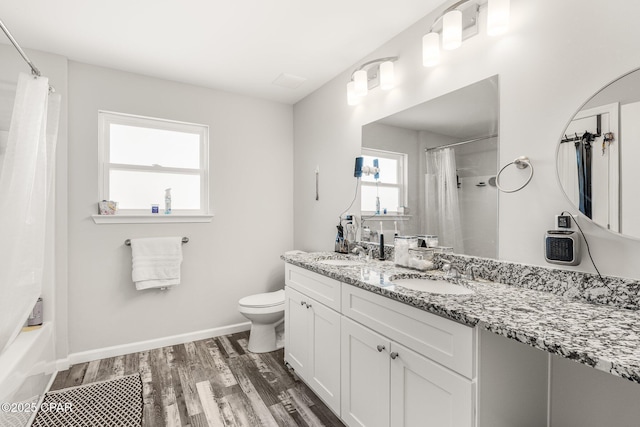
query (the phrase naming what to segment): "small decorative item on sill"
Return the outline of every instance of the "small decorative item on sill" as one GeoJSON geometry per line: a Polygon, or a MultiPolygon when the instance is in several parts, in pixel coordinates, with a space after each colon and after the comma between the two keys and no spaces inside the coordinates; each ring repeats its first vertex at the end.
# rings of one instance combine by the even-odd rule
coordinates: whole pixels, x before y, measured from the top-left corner
{"type": "Polygon", "coordinates": [[[158,214],[159,212],[159,205],[157,204],[152,204],[151,207],[151,213],[154,214],[158,214]]]}
{"type": "Polygon", "coordinates": [[[99,208],[99,214],[102,215],[114,215],[117,213],[118,207],[118,202],[114,201],[108,201],[104,200],[100,202],[98,202],[99,208]]]}

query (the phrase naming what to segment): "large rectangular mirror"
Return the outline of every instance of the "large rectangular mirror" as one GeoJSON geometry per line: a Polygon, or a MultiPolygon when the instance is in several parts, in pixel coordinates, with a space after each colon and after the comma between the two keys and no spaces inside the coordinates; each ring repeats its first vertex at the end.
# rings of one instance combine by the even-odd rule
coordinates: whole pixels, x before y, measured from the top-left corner
{"type": "Polygon", "coordinates": [[[363,226],[369,225],[372,230],[378,230],[381,220],[386,234],[397,230],[400,235],[437,235],[440,246],[452,247],[455,253],[493,258],[497,258],[497,202],[498,192],[495,186],[495,177],[498,167],[499,91],[498,76],[494,76],[363,126],[362,131],[362,153],[365,165],[370,165],[377,158],[380,166],[380,177],[376,180],[373,176],[363,177],[361,185],[361,203],[363,226]]]}

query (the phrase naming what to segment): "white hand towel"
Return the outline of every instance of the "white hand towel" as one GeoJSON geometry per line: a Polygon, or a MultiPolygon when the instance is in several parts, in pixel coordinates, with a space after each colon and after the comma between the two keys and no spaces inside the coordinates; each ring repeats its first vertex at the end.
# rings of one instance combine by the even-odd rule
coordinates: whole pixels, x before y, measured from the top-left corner
{"type": "Polygon", "coordinates": [[[161,238],[153,238],[131,239],[132,261],[132,278],[135,284],[137,290],[166,287],[176,285],[180,283],[180,265],[182,261],[182,237],[163,237],[161,238]]]}

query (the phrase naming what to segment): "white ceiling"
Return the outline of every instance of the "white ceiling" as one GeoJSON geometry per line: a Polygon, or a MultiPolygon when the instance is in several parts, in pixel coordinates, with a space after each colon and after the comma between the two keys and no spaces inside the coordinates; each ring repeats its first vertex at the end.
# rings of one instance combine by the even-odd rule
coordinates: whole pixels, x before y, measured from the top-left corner
{"type": "MultiPolygon", "coordinates": [[[[16,0],[0,4],[0,17],[23,48],[40,50],[62,55],[72,60],[288,103],[295,103],[345,70],[440,5],[441,0],[326,0],[322,1],[294,0],[16,0]],[[307,80],[295,90],[271,84],[282,73],[303,77],[307,80]]],[[[5,36],[0,34],[0,43],[9,43],[5,36]]]]}

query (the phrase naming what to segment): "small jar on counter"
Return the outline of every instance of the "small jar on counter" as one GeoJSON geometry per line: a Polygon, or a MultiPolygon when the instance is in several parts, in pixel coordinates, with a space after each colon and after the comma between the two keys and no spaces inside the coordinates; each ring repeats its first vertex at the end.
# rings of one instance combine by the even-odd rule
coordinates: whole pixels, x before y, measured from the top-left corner
{"type": "Polygon", "coordinates": [[[446,254],[454,254],[453,247],[437,246],[433,248],[435,252],[435,253],[446,254]]]}
{"type": "Polygon", "coordinates": [[[435,268],[435,267],[432,261],[434,252],[434,248],[419,247],[415,248],[409,248],[409,267],[412,268],[423,271],[431,270],[435,268]]]}
{"type": "Polygon", "coordinates": [[[418,235],[419,242],[419,246],[422,247],[434,247],[438,246],[438,236],[436,235],[418,235]]]}
{"type": "Polygon", "coordinates": [[[417,236],[396,236],[394,242],[394,261],[396,265],[408,267],[410,258],[409,253],[410,248],[418,248],[418,240],[417,236]]]}

